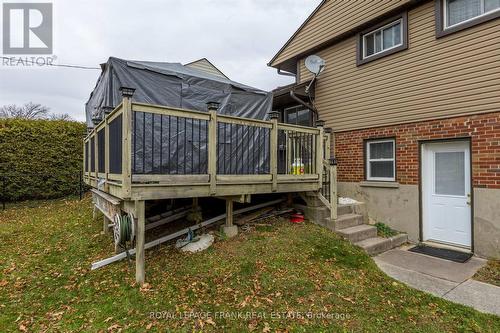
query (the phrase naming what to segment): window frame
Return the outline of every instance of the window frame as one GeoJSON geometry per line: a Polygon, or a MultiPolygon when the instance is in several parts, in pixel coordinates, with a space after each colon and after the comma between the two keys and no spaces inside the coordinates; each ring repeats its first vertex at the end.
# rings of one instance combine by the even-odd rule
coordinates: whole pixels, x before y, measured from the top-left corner
{"type": "Polygon", "coordinates": [[[392,54],[408,49],[408,17],[407,10],[397,15],[389,18],[377,24],[372,26],[368,29],[366,29],[358,34],[357,51],[357,66],[359,66],[392,54]],[[401,21],[401,44],[392,47],[382,51],[369,56],[365,57],[365,36],[383,29],[397,22],[397,21],[401,21]]]}
{"type": "Polygon", "coordinates": [[[395,182],[397,178],[396,163],[396,138],[392,137],[390,138],[385,138],[369,139],[365,140],[364,144],[365,158],[365,181],[388,182],[395,182]],[[393,157],[390,159],[370,159],[370,144],[377,143],[384,143],[386,142],[391,142],[393,145],[393,157]],[[371,175],[370,162],[375,161],[393,161],[393,177],[372,177],[371,175]]]}
{"type": "Polygon", "coordinates": [[[362,55],[363,59],[367,59],[371,57],[375,56],[381,53],[386,52],[394,48],[401,46],[403,43],[402,18],[397,20],[389,23],[384,26],[381,27],[363,35],[362,37],[363,39],[362,44],[363,42],[363,53],[362,55]],[[400,32],[401,36],[401,41],[399,44],[383,49],[384,39],[384,30],[391,28],[397,25],[398,24],[402,25],[401,26],[400,32]],[[367,36],[371,35],[375,35],[377,32],[381,32],[381,41],[382,47],[380,52],[374,51],[376,52],[370,55],[366,55],[366,50],[367,50],[366,46],[367,36]]]}
{"type": "Polygon", "coordinates": [[[313,116],[312,111],[303,106],[299,105],[294,105],[296,106],[291,106],[284,108],[283,113],[284,117],[283,118],[285,123],[290,124],[301,126],[312,127],[313,121],[313,116]],[[307,125],[298,125],[296,120],[294,123],[289,122],[289,114],[291,113],[295,113],[296,119],[297,121],[298,117],[298,112],[303,110],[307,110],[309,115],[309,124],[307,125]]]}
{"type": "Polygon", "coordinates": [[[480,15],[450,26],[447,26],[447,5],[449,0],[436,0],[435,4],[436,28],[436,38],[440,38],[459,31],[470,28],[483,23],[496,19],[500,17],[500,8],[480,15]]]}

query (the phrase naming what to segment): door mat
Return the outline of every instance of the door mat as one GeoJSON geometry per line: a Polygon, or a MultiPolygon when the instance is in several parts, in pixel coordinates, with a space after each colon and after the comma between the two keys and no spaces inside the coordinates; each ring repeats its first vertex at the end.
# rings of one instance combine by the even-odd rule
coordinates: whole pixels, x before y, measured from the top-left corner
{"type": "Polygon", "coordinates": [[[458,251],[447,249],[433,247],[425,245],[418,245],[408,250],[411,252],[419,253],[435,257],[460,263],[464,263],[472,257],[473,253],[466,253],[458,251]]]}

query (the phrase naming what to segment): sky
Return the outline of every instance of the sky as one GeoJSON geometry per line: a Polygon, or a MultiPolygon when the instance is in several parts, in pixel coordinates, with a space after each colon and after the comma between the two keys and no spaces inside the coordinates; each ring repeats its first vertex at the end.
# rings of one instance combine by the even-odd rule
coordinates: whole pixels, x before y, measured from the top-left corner
{"type": "MultiPolygon", "coordinates": [[[[111,56],[127,59],[186,63],[206,57],[231,79],[260,89],[269,90],[292,82],[293,78],[278,75],[276,69],[266,66],[269,61],[320,2],[320,0],[146,0],[139,1],[98,0],[44,0],[54,4],[54,54],[57,58],[56,63],[97,67],[111,56]]],[[[84,120],[84,106],[100,74],[100,69],[77,69],[54,67],[8,67],[0,64],[0,105],[33,102],[48,106],[53,113],[67,113],[75,120],[84,120]]]]}

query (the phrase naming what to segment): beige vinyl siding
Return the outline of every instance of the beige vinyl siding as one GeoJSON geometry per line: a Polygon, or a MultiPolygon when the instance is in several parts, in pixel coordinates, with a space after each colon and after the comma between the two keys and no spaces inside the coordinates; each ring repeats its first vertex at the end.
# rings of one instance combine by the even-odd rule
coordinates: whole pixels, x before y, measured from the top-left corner
{"type": "Polygon", "coordinates": [[[328,0],[322,6],[298,32],[271,63],[272,67],[292,58],[313,47],[325,42],[375,18],[400,6],[409,2],[411,0],[377,0],[379,1],[365,0],[348,1],[346,0],[328,0]]]}
{"type": "Polygon", "coordinates": [[[187,67],[189,67],[200,70],[209,74],[219,76],[217,77],[227,78],[226,76],[213,65],[208,61],[205,59],[200,59],[200,60],[193,62],[189,64],[186,64],[187,67]]]}
{"type": "MultiPolygon", "coordinates": [[[[373,127],[477,113],[500,112],[500,29],[500,19],[494,20],[439,39],[435,35],[434,3],[430,2],[409,11],[409,49],[356,67],[356,48],[357,38],[353,37],[317,53],[326,60],[327,65],[317,82],[316,93],[316,104],[321,118],[336,131],[373,127]]],[[[311,76],[305,68],[303,58],[299,67],[301,82],[308,80],[311,76]]]]}

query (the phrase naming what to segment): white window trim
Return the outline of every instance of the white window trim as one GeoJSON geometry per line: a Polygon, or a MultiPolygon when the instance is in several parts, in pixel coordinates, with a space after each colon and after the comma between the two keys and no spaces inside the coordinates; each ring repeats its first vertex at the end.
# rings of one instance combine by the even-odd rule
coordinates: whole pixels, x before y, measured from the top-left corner
{"type": "Polygon", "coordinates": [[[396,165],[396,160],[395,156],[396,146],[394,139],[383,139],[379,140],[370,140],[366,142],[366,172],[367,180],[372,181],[395,181],[396,165]],[[370,158],[370,145],[374,143],[384,143],[387,142],[391,142],[393,145],[393,158],[373,159],[370,158]],[[371,172],[370,163],[375,161],[393,161],[393,177],[371,177],[371,172]]]}
{"type": "Polygon", "coordinates": [[[496,12],[500,11],[500,8],[499,8],[485,12],[485,0],[481,0],[481,10],[482,14],[452,25],[449,25],[448,22],[449,18],[448,17],[448,6],[449,0],[444,0],[443,3],[444,9],[443,7],[444,30],[445,30],[459,26],[475,20],[477,19],[496,12]]]}
{"type": "Polygon", "coordinates": [[[391,50],[398,47],[402,46],[404,42],[403,39],[403,20],[404,19],[400,18],[381,27],[364,34],[363,34],[362,38],[363,46],[363,59],[369,59],[369,58],[374,56],[391,50]],[[389,48],[383,49],[383,34],[382,30],[386,29],[399,23],[401,24],[400,35],[401,33],[400,39],[400,43],[389,48]],[[381,31],[381,35],[382,47],[381,51],[373,53],[372,55],[367,56],[366,53],[367,48],[366,47],[366,36],[373,34],[374,34],[379,31],[381,31]]]}

